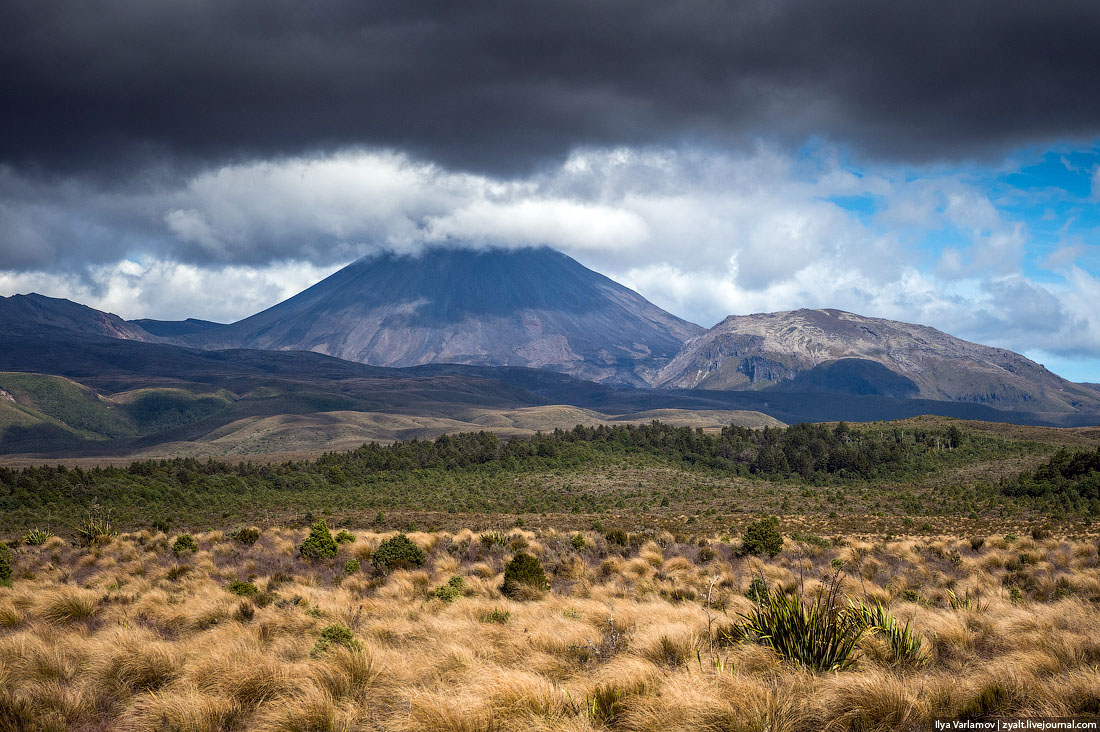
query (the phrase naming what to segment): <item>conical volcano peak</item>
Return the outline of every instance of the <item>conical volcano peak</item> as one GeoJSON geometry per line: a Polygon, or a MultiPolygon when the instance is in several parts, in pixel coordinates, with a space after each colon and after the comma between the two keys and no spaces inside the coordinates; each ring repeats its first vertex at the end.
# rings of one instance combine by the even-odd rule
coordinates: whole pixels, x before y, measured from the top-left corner
{"type": "Polygon", "coordinates": [[[265,311],[227,327],[196,334],[190,342],[203,346],[311,350],[373,365],[408,366],[430,363],[452,363],[547,368],[593,380],[642,385],[678,352],[684,341],[702,329],[669,314],[629,289],[550,248],[486,249],[432,247],[416,254],[382,253],[362,258],[301,293],[265,311]]]}
{"type": "Polygon", "coordinates": [[[324,282],[327,298],[378,304],[400,300],[417,303],[414,314],[423,323],[439,324],[457,322],[469,316],[503,316],[523,309],[563,311],[578,314],[596,310],[606,305],[600,288],[610,287],[628,291],[607,278],[584,267],[570,257],[547,247],[516,249],[478,249],[435,246],[414,254],[384,253],[364,257],[324,282]]]}

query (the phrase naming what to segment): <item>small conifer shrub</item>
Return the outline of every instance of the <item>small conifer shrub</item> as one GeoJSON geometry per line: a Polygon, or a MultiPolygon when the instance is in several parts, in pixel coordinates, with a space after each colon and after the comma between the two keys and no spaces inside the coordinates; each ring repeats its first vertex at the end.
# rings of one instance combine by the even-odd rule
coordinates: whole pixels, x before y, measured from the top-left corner
{"type": "Polygon", "coordinates": [[[350,575],[355,574],[361,571],[361,566],[358,559],[353,558],[346,561],[343,571],[345,575],[350,575]]]}
{"type": "Polygon", "coordinates": [[[299,551],[301,557],[307,560],[318,560],[336,557],[338,546],[324,519],[320,519],[312,524],[310,533],[300,546],[299,551]]]}
{"type": "Polygon", "coordinates": [[[354,651],[361,651],[363,647],[361,642],[355,638],[350,628],[340,623],[335,623],[322,629],[320,638],[314,647],[312,655],[318,655],[334,645],[339,645],[354,651]]]}
{"type": "Polygon", "coordinates": [[[766,580],[758,576],[753,578],[744,594],[744,596],[756,604],[762,604],[767,598],[769,589],[766,580]]]}
{"type": "Polygon", "coordinates": [[[434,592],[434,596],[445,602],[449,603],[462,596],[465,588],[465,582],[463,578],[459,576],[453,576],[447,583],[436,588],[434,592]]]}
{"type": "Polygon", "coordinates": [[[424,551],[403,534],[399,534],[382,542],[372,555],[372,562],[377,568],[386,573],[399,569],[406,569],[423,566],[426,559],[424,551]]]}
{"type": "Polygon", "coordinates": [[[177,537],[171,549],[171,550],[177,557],[195,552],[199,549],[194,539],[190,534],[182,534],[177,537]]]}
{"type": "Polygon", "coordinates": [[[228,591],[239,596],[250,597],[257,595],[259,591],[256,585],[250,582],[239,580],[233,580],[227,587],[228,591]]]}
{"type": "Polygon", "coordinates": [[[355,541],[355,536],[346,530],[340,530],[335,536],[335,540],[337,544],[352,543],[355,541]]]}
{"type": "Polygon", "coordinates": [[[520,551],[512,559],[505,568],[504,583],[501,589],[502,593],[515,599],[519,599],[532,591],[542,591],[549,588],[549,583],[540,561],[532,555],[520,551]]]}
{"type": "Polygon", "coordinates": [[[753,522],[747,527],[742,536],[742,553],[757,555],[766,554],[774,557],[781,551],[784,541],[779,531],[779,520],[773,516],[767,516],[753,522]]]}

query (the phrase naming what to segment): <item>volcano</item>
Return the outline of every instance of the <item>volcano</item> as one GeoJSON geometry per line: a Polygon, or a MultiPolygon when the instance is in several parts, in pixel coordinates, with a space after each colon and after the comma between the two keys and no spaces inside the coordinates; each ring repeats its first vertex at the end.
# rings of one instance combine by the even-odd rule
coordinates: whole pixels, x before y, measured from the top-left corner
{"type": "Polygon", "coordinates": [[[685,340],[703,331],[700,327],[669,314],[635,292],[549,248],[474,250],[436,247],[415,255],[387,253],[360,259],[294,297],[239,322],[181,336],[184,343],[204,348],[252,348],[270,350],[308,350],[372,365],[398,367],[437,363],[532,367],[553,370],[592,381],[626,385],[645,385],[679,352],[685,340]]]}

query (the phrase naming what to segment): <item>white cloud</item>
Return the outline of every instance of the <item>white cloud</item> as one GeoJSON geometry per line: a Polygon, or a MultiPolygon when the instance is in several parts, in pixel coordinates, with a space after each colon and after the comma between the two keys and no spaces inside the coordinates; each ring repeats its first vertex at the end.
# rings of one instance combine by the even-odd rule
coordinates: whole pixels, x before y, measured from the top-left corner
{"type": "MultiPolygon", "coordinates": [[[[182,185],[129,194],[41,188],[0,169],[0,224],[9,224],[0,239],[0,292],[39,291],[76,300],[130,317],[238,319],[284,299],[358,256],[384,248],[407,251],[438,243],[512,247],[547,243],[635,289],[662,307],[708,327],[729,314],[810,307],[837,307],[876,316],[926,323],[963,337],[1020,350],[1037,347],[1051,353],[1100,355],[1100,322],[1092,313],[1100,297],[1100,282],[1076,262],[1075,249],[1065,248],[1044,260],[1050,276],[1040,284],[1022,275],[1030,238],[1027,226],[1007,216],[982,187],[962,173],[877,169],[857,173],[844,166],[837,151],[824,148],[801,158],[764,146],[739,156],[687,150],[577,149],[560,165],[523,179],[506,180],[449,171],[390,151],[350,150],[328,156],[231,165],[199,174],[182,185]],[[57,270],[53,255],[65,239],[82,241],[85,266],[57,270]],[[873,213],[848,210],[833,200],[839,196],[874,200],[873,213]]],[[[1093,175],[1094,192],[1100,188],[1100,168],[1093,175]]]]}
{"type": "Polygon", "coordinates": [[[559,249],[616,251],[633,247],[647,239],[650,233],[645,222],[637,213],[619,208],[558,199],[525,199],[511,202],[477,201],[444,216],[428,217],[424,241],[430,243],[450,241],[512,247],[517,246],[548,245],[559,249]]]}
{"type": "Polygon", "coordinates": [[[287,262],[261,267],[224,266],[205,267],[158,260],[125,261],[97,266],[79,276],[48,273],[0,273],[0,292],[34,292],[53,297],[66,298],[127,318],[182,319],[188,317],[224,322],[233,322],[286,299],[331,274],[336,267],[319,267],[303,262],[287,262]]]}

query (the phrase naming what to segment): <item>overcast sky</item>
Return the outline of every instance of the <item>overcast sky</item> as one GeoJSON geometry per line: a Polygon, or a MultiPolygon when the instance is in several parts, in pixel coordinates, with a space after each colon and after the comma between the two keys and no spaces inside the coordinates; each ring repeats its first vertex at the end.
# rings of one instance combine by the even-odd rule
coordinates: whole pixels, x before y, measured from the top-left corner
{"type": "Polygon", "coordinates": [[[962,337],[1023,352],[1072,379],[1100,381],[1100,4],[1095,2],[839,1],[601,0],[472,3],[251,0],[9,1],[0,31],[0,294],[35,291],[65,297],[129,317],[239,319],[285,298],[356,258],[382,248],[412,251],[429,244],[508,247],[548,244],[637,290],[671,312],[709,327],[729,314],[810,307],[834,307],[934,326],[962,337]]]}

